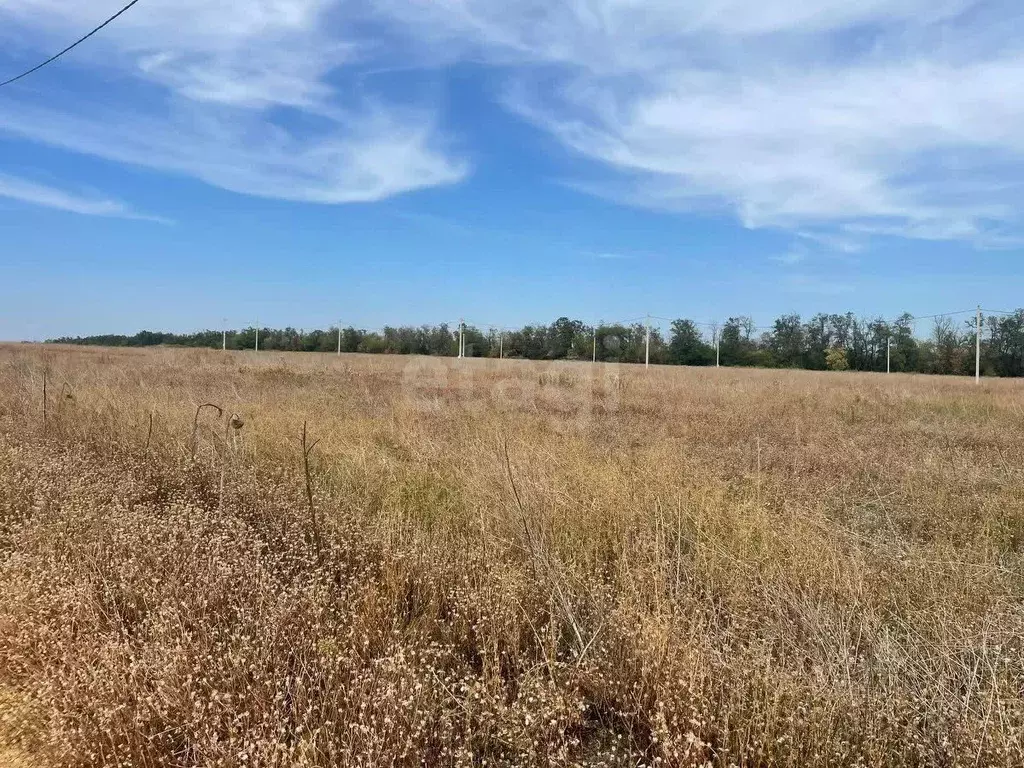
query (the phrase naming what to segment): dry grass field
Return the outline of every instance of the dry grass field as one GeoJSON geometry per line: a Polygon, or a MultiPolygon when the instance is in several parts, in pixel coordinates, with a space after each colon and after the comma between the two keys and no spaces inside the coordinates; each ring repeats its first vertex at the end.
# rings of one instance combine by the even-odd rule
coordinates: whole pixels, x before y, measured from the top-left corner
{"type": "Polygon", "coordinates": [[[1024,764],[1024,383],[886,375],[601,366],[500,361],[6,346],[0,357],[0,754],[31,756],[31,765],[96,766],[1019,766],[1024,764]]]}

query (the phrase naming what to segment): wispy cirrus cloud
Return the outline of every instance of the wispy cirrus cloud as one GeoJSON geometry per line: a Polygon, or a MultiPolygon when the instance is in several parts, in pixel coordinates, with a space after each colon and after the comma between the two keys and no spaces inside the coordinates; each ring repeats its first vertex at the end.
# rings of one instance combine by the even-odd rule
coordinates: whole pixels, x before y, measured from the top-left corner
{"type": "Polygon", "coordinates": [[[585,252],[583,255],[591,258],[606,261],[615,261],[630,260],[636,258],[635,254],[612,251],[600,251],[596,252],[585,252]]]}
{"type": "MultiPolygon", "coordinates": [[[[227,190],[263,197],[328,204],[375,201],[422,188],[457,183],[469,173],[468,162],[457,156],[439,130],[436,109],[428,104],[391,102],[348,81],[340,91],[332,78],[358,60],[364,43],[331,20],[342,4],[333,0],[230,0],[214,4],[197,0],[151,0],[136,7],[93,40],[74,61],[75,75],[103,92],[103,99],[77,97],[77,92],[48,86],[45,95],[27,85],[0,96],[0,131],[85,154],[193,177],[227,190]]],[[[84,4],[71,0],[10,0],[0,7],[1,28],[40,51],[95,22],[110,2],[84,4]]]]}
{"type": "Polygon", "coordinates": [[[1024,47],[1007,31],[1022,14],[1018,5],[1000,0],[821,0],[812,4],[787,0],[707,0],[690,4],[663,0],[570,0],[508,4],[492,0],[438,0],[428,3],[392,1],[390,7],[413,24],[413,35],[438,41],[449,51],[461,42],[465,54],[502,64],[513,72],[506,105],[609,174],[605,180],[577,185],[618,200],[662,210],[727,210],[745,226],[816,231],[819,237],[854,243],[873,235],[962,240],[986,246],[1021,228],[1017,207],[1024,157],[1024,47]]]}
{"type": "Polygon", "coordinates": [[[425,118],[397,119],[394,113],[369,111],[351,118],[345,136],[326,135],[316,139],[298,136],[256,116],[244,116],[182,103],[158,117],[135,114],[125,121],[118,110],[101,108],[84,117],[67,110],[24,104],[8,111],[0,109],[0,131],[63,148],[116,161],[194,177],[218,187],[243,194],[294,201],[331,204],[375,201],[416,189],[458,181],[465,174],[465,167],[424,146],[431,129],[425,118]]]}
{"type": "Polygon", "coordinates": [[[795,247],[781,254],[768,257],[773,261],[786,266],[793,266],[804,262],[807,258],[807,253],[806,249],[796,248],[795,247]]]}
{"type": "Polygon", "coordinates": [[[83,215],[152,221],[167,224],[172,222],[164,218],[137,212],[124,203],[108,198],[71,192],[10,175],[0,174],[0,197],[24,203],[83,215]]]}
{"type": "Polygon", "coordinates": [[[831,253],[851,256],[865,250],[864,237],[860,236],[855,232],[834,233],[821,231],[798,230],[794,233],[804,241],[812,243],[831,253]]]}
{"type": "MultiPolygon", "coordinates": [[[[874,237],[957,240],[988,247],[1017,242],[1024,229],[1018,207],[1024,175],[1024,44],[1012,33],[1024,10],[1009,0],[700,0],[374,0],[151,0],[124,17],[77,60],[80,73],[124,86],[100,107],[65,99],[43,101],[29,88],[0,98],[0,131],[107,158],[191,176],[226,189],[260,196],[321,203],[369,201],[461,181],[470,171],[437,104],[367,91],[364,72],[415,69],[440,77],[445,65],[462,61],[476,64],[508,110],[556,139],[564,150],[591,163],[594,173],[575,188],[658,210],[726,213],[748,228],[780,228],[832,250],[853,253],[874,237]]],[[[0,9],[10,39],[42,49],[85,27],[109,8],[67,0],[7,0],[0,9]]]]}

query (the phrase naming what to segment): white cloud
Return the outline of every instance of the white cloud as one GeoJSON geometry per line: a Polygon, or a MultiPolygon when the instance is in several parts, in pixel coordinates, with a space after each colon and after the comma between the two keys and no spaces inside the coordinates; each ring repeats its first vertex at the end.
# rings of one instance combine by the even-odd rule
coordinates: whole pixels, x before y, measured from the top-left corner
{"type": "Polygon", "coordinates": [[[165,219],[136,212],[122,202],[97,196],[77,194],[17,177],[0,174],[0,197],[30,204],[84,215],[155,221],[161,223],[170,223],[165,219]]]}
{"type": "Polygon", "coordinates": [[[673,72],[652,89],[640,92],[584,74],[556,94],[513,101],[515,107],[575,151],[643,182],[632,186],[642,203],[662,208],[693,209],[710,198],[732,209],[745,226],[799,228],[824,224],[875,222],[915,237],[925,232],[969,240],[1016,214],[1004,184],[987,190],[973,183],[1002,165],[1001,173],[1018,174],[1024,167],[1021,134],[1024,122],[1024,63],[1013,59],[959,67],[932,65],[877,65],[854,70],[806,71],[778,69],[765,79],[753,73],[673,72]],[[971,151],[971,162],[951,173],[940,167],[941,156],[971,151]],[[959,194],[963,184],[971,185],[974,194],[959,194]]]}
{"type": "MultiPolygon", "coordinates": [[[[365,90],[364,72],[436,67],[461,60],[491,67],[491,82],[507,107],[551,135],[598,171],[572,185],[618,200],[663,210],[727,212],[747,227],[777,227],[848,254],[876,236],[963,240],[985,246],[1017,242],[1023,227],[1017,210],[1024,170],[1024,46],[1012,33],[1015,2],[995,0],[516,0],[147,0],[74,54],[79,68],[116,87],[102,109],[61,94],[44,102],[28,88],[0,99],[0,130],[82,152],[188,175],[230,190],[276,198],[331,203],[381,199],[407,191],[457,182],[468,174],[430,103],[401,104],[365,90]]],[[[118,0],[104,0],[101,8],[74,0],[6,0],[0,10],[11,40],[31,39],[39,47],[55,44],[116,8],[118,0]]]]}
{"type": "MultiPolygon", "coordinates": [[[[398,105],[363,93],[353,80],[346,80],[344,93],[336,90],[330,77],[359,58],[364,45],[341,28],[332,29],[331,15],[341,4],[333,0],[147,0],[59,63],[87,81],[103,98],[75,96],[81,89],[57,89],[52,78],[39,93],[28,82],[0,97],[0,131],[79,152],[193,177],[234,192],[303,202],[334,203],[375,201],[413,190],[458,182],[468,173],[468,163],[456,157],[437,127],[439,119],[430,105],[398,105]]],[[[7,0],[0,8],[0,27],[44,50],[90,26],[114,9],[109,2],[84,4],[73,0],[7,0]]]]}
{"type": "Polygon", "coordinates": [[[512,4],[497,0],[377,0],[373,5],[411,28],[413,37],[423,44],[439,45],[450,56],[453,45],[463,44],[462,54],[519,63],[565,63],[608,75],[632,72],[656,73],[685,64],[705,68],[716,59],[728,58],[731,65],[742,63],[749,49],[778,48],[779,40],[763,39],[778,34],[801,35],[805,48],[816,42],[808,37],[842,28],[874,24],[933,23],[950,18],[973,4],[971,0],[704,0],[683,3],[678,0],[519,0],[512,4]]]}
{"type": "Polygon", "coordinates": [[[870,232],[992,243],[1006,226],[1019,227],[1016,203],[1021,189],[1004,181],[1020,177],[1024,163],[1024,47],[1006,32],[1014,6],[1000,0],[713,0],[685,3],[672,0],[531,0],[510,4],[493,0],[392,0],[387,7],[413,24],[415,35],[452,49],[512,68],[514,85],[506,100],[511,108],[557,138],[565,147],[615,173],[612,179],[575,184],[615,199],[665,210],[729,210],[747,227],[777,227],[855,242],[870,232]]]}
{"type": "Polygon", "coordinates": [[[850,255],[863,251],[865,247],[862,237],[858,237],[852,233],[845,233],[839,234],[819,231],[799,230],[795,234],[802,239],[819,245],[830,253],[850,255]]]}
{"type": "Polygon", "coordinates": [[[769,257],[770,259],[786,266],[792,266],[800,263],[806,260],[807,256],[806,250],[798,248],[794,248],[782,254],[769,257]]]}
{"type": "Polygon", "coordinates": [[[116,112],[98,112],[86,118],[50,108],[21,104],[10,110],[0,109],[0,130],[60,147],[117,161],[188,175],[230,191],[271,198],[331,204],[380,200],[406,191],[460,180],[466,169],[426,145],[430,134],[429,119],[412,117],[396,123],[393,113],[363,114],[351,118],[346,136],[301,137],[262,118],[243,119],[231,110],[201,109],[186,103],[179,105],[161,119],[136,115],[126,120],[116,112]]]}
{"type": "Polygon", "coordinates": [[[598,251],[596,252],[584,252],[580,255],[599,260],[612,261],[629,260],[637,257],[633,254],[609,251],[598,251]]]}

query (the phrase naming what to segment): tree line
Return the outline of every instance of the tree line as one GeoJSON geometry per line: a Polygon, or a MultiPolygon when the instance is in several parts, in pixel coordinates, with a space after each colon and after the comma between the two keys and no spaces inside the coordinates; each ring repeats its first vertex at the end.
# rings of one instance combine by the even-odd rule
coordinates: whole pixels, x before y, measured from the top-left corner
{"type": "MultiPolygon", "coordinates": [[[[892,371],[958,375],[974,374],[975,318],[960,323],[948,316],[934,317],[926,335],[917,335],[913,316],[905,313],[895,320],[865,319],[848,314],[818,314],[804,322],[798,314],[782,315],[769,328],[758,328],[748,316],[731,317],[719,326],[709,326],[686,319],[672,320],[667,336],[659,328],[650,328],[650,359],[652,363],[699,366],[720,365],[825,370],[886,371],[887,356],[892,371]]],[[[548,325],[539,324],[503,331],[464,327],[466,356],[518,358],[536,360],[592,360],[625,363],[643,363],[647,350],[647,329],[644,323],[597,325],[562,317],[548,325]]],[[[349,327],[339,329],[341,352],[454,356],[458,353],[459,328],[445,325],[386,327],[379,332],[349,327]]],[[[1024,376],[1024,308],[1011,314],[984,317],[982,340],[982,372],[987,375],[1024,376]]],[[[52,339],[47,343],[137,347],[164,345],[200,348],[221,348],[223,339],[222,331],[207,330],[189,334],[142,331],[132,336],[108,335],[52,339]]],[[[339,328],[305,330],[259,328],[259,348],[270,351],[334,352],[338,350],[339,328]]],[[[227,347],[235,351],[255,348],[257,329],[251,327],[227,333],[227,347]]]]}

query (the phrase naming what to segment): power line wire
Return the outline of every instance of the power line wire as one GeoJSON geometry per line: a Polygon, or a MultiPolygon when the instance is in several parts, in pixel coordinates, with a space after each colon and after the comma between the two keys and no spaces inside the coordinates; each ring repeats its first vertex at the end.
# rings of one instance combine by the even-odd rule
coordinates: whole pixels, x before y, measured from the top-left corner
{"type": "MultiPolygon", "coordinates": [[[[646,315],[625,320],[606,322],[596,321],[588,327],[593,330],[617,326],[626,326],[649,319],[672,323],[675,319],[654,315],[646,315]]],[[[475,322],[469,319],[461,320],[467,329],[473,328],[477,330],[488,329],[506,332],[515,332],[527,326],[514,327],[491,322],[475,322]]],[[[975,313],[975,308],[920,316],[907,313],[912,321],[924,320],[975,313]]],[[[352,328],[365,332],[382,333],[385,328],[403,328],[407,326],[381,326],[373,329],[350,324],[342,328],[352,328]]],[[[723,321],[715,322],[690,321],[693,325],[721,329],[727,324],[723,321]]],[[[458,330],[460,323],[456,320],[443,322],[432,326],[436,328],[445,326],[454,331],[458,330]]],[[[1012,316],[1024,310],[1009,311],[986,309],[982,309],[983,312],[1012,316]]],[[[771,331],[776,328],[773,324],[768,326],[750,326],[753,331],[771,331]]],[[[548,324],[531,324],[531,328],[546,329],[548,324]]],[[[418,330],[425,325],[412,326],[418,330]]]]}
{"type": "Polygon", "coordinates": [[[646,316],[641,316],[639,317],[633,318],[625,320],[615,321],[608,323],[603,323],[601,327],[607,327],[619,325],[624,326],[641,321],[646,319],[646,316]]]}
{"type": "Polygon", "coordinates": [[[973,313],[977,310],[974,309],[968,309],[959,311],[938,313],[936,314],[922,316],[912,315],[910,316],[912,320],[921,320],[932,319],[940,317],[945,317],[958,315],[962,314],[973,313]]]}
{"type": "Polygon", "coordinates": [[[58,59],[100,31],[118,18],[139,2],[139,0],[133,0],[115,14],[88,33],[58,53],[36,66],[18,75],[0,83],[0,89],[32,74],[58,59]]]}

